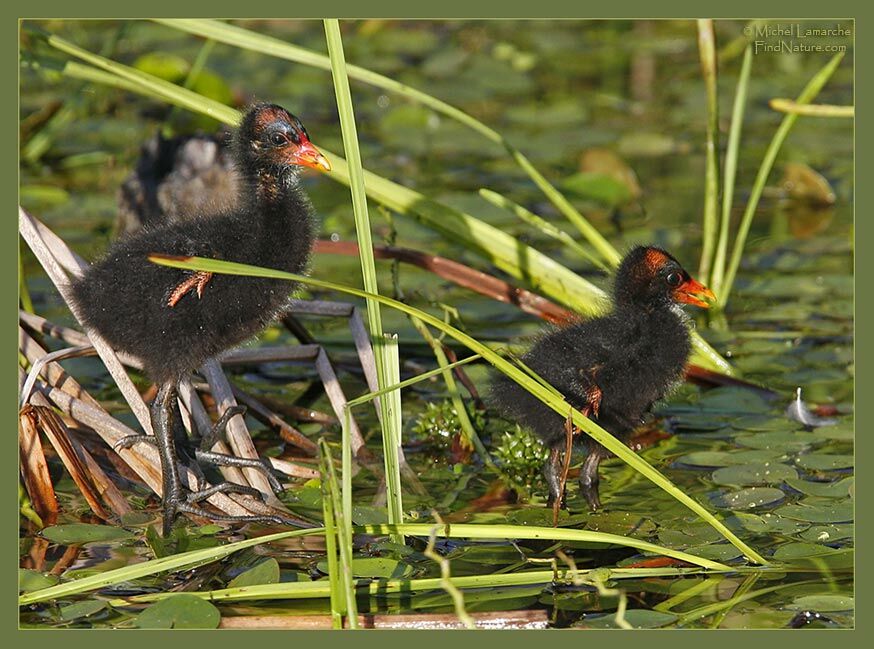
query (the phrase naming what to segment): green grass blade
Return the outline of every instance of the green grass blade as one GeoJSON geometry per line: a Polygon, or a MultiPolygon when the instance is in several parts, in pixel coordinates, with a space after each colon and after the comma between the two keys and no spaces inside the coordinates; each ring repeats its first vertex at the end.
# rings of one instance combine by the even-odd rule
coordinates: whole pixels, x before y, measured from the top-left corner
{"type": "MultiPolygon", "coordinates": [[[[339,551],[339,562],[334,561],[334,569],[339,571],[340,577],[339,581],[342,586],[342,597],[336,597],[342,602],[339,607],[347,617],[350,628],[354,629],[358,628],[358,618],[352,564],[353,547],[352,542],[351,507],[348,512],[344,511],[339,484],[334,467],[333,459],[328,445],[323,438],[319,440],[319,449],[323,472],[323,493],[327,492],[327,497],[330,501],[325,510],[333,516],[335,523],[337,544],[339,551]]],[[[332,613],[334,609],[334,604],[336,584],[332,581],[332,613]]],[[[326,540],[330,537],[328,523],[326,518],[326,540]]]]}
{"type": "MultiPolygon", "coordinates": [[[[341,292],[363,298],[369,297],[409,315],[416,317],[432,327],[442,331],[481,356],[497,369],[511,378],[560,415],[566,416],[570,405],[552,391],[485,345],[427,312],[387,297],[368,293],[355,288],[284,272],[230,262],[193,257],[187,258],[172,258],[155,255],[150,258],[157,263],[177,268],[203,270],[219,273],[226,273],[257,277],[268,277],[292,280],[316,287],[341,292]]],[[[573,423],[595,440],[697,514],[719,532],[753,562],[763,564],[767,563],[761,556],[748,546],[702,505],[693,499],[625,445],[594,422],[577,411],[572,409],[573,423]]]]}
{"type": "MultiPolygon", "coordinates": [[[[466,213],[429,199],[417,192],[365,170],[364,177],[368,196],[392,210],[408,216],[452,241],[460,244],[511,276],[526,282],[534,289],[585,316],[601,315],[607,296],[603,291],[553,259],[498,229],[466,213]]],[[[227,124],[236,125],[240,118],[238,111],[178,86],[97,56],[52,35],[47,40],[54,46],[70,54],[91,62],[102,69],[116,73],[137,92],[211,116],[227,124]]],[[[710,369],[731,375],[735,373],[732,367],[696,333],[692,331],[693,353],[691,361],[710,369]]],[[[344,159],[321,148],[333,167],[330,177],[344,184],[350,184],[349,170],[344,159]]]]}
{"type": "Polygon", "coordinates": [[[341,583],[341,572],[340,561],[338,557],[338,544],[343,542],[338,537],[332,497],[330,492],[331,488],[328,471],[328,457],[321,451],[325,440],[319,439],[319,464],[320,468],[323,517],[325,525],[325,548],[328,571],[327,575],[330,588],[330,599],[332,626],[335,630],[343,627],[343,616],[347,614],[346,595],[341,583]]]}
{"type": "Polygon", "coordinates": [[[481,187],[479,191],[480,196],[497,207],[504,209],[512,213],[527,224],[533,227],[545,235],[560,242],[567,248],[604,271],[610,270],[608,266],[600,259],[589,252],[565,231],[520,205],[498,193],[481,187]]]}
{"type": "Polygon", "coordinates": [[[449,364],[444,367],[441,366],[433,370],[427,371],[416,376],[376,391],[367,393],[361,396],[347,402],[347,406],[351,408],[370,401],[382,395],[395,390],[400,390],[438,375],[444,374],[444,372],[480,359],[481,355],[474,354],[465,358],[449,364]]]}
{"type": "MultiPolygon", "coordinates": [[[[358,66],[348,65],[348,74],[352,78],[412,99],[470,128],[492,142],[500,144],[554,205],[580,232],[599,253],[608,264],[617,265],[620,259],[619,253],[534,166],[531,161],[496,131],[459,109],[428,94],[389,78],[358,66]]],[[[159,19],[157,22],[197,35],[214,39],[228,44],[284,59],[324,69],[330,69],[330,61],[324,56],[265,35],[258,34],[245,29],[210,19],[159,19]]]]}
{"type": "Polygon", "coordinates": [[[731,213],[738,158],[740,146],[740,137],[743,122],[752,63],[752,47],[748,46],[745,51],[735,93],[729,137],[725,157],[723,187],[722,208],[720,222],[720,231],[709,285],[718,297],[721,293],[724,279],[731,213]]]}
{"type": "MultiPolygon", "coordinates": [[[[382,423],[384,434],[384,446],[388,515],[388,521],[403,521],[403,510],[399,455],[402,442],[402,414],[401,391],[396,389],[388,392],[380,401],[384,406],[385,415],[382,423]]],[[[384,334],[385,366],[386,371],[385,384],[394,385],[400,382],[400,360],[397,334],[384,334]]],[[[403,544],[405,540],[402,534],[392,533],[393,543],[403,544]]]]}
{"type": "MultiPolygon", "coordinates": [[[[347,165],[348,176],[352,199],[364,288],[369,293],[375,294],[379,293],[365,189],[364,173],[361,161],[353,108],[339,23],[336,19],[325,19],[324,25],[347,165]]],[[[390,428],[393,422],[388,398],[379,400],[380,407],[389,521],[395,523],[402,522],[402,511],[399,471],[395,474],[399,464],[390,428]]],[[[367,298],[366,318],[374,353],[378,387],[382,388],[393,382],[388,379],[389,361],[384,339],[379,303],[367,298]]],[[[402,539],[395,539],[396,542],[403,543],[402,539]]]]}
{"type": "Polygon", "coordinates": [[[707,102],[705,191],[702,221],[702,245],[698,276],[708,284],[712,283],[710,275],[712,266],[717,234],[717,210],[719,189],[718,182],[718,108],[717,85],[717,68],[714,27],[712,19],[698,19],[697,24],[700,61],[705,86],[707,102]]]}
{"type": "Polygon", "coordinates": [[[20,606],[67,597],[127,581],[131,581],[147,576],[175,570],[180,570],[222,559],[237,551],[263,544],[294,537],[324,533],[326,528],[312,528],[278,533],[231,543],[223,546],[207,548],[169,556],[111,570],[20,595],[18,602],[20,606]]]}
{"type": "MultiPolygon", "coordinates": [[[[717,295],[719,306],[724,307],[732,289],[754,215],[769,175],[778,154],[785,140],[798,118],[798,114],[787,114],[781,122],[767,149],[757,174],[735,241],[722,289],[717,295]]],[[[801,105],[811,103],[828,81],[842,60],[844,53],[838,53],[821,69],[817,72],[795,101],[801,105]]]]}

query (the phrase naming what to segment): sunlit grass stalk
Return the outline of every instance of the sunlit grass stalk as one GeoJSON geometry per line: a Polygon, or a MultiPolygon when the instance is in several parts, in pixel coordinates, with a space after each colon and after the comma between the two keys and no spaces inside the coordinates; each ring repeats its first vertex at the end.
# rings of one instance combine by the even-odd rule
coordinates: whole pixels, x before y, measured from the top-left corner
{"type": "MultiPolygon", "coordinates": [[[[396,521],[403,522],[403,510],[399,453],[402,442],[402,410],[401,391],[395,388],[380,398],[381,404],[385,404],[384,408],[383,431],[388,514],[389,522],[396,521]]],[[[397,385],[400,381],[400,360],[397,334],[384,334],[385,371],[385,386],[397,385]]],[[[400,544],[405,542],[403,534],[394,533],[390,536],[393,542],[400,544]]]]}
{"type": "MultiPolygon", "coordinates": [[[[348,65],[348,74],[352,78],[412,99],[470,128],[487,139],[501,145],[553,204],[580,232],[609,264],[616,265],[620,258],[618,251],[585,218],[534,166],[528,158],[496,131],[459,109],[430,95],[392,79],[358,66],[348,65]]],[[[322,55],[288,43],[235,26],[209,19],[158,19],[160,23],[194,34],[215,39],[239,47],[284,59],[324,69],[330,69],[330,61],[322,55]]]]}
{"type": "Polygon", "coordinates": [[[577,255],[605,271],[609,270],[607,264],[587,250],[565,231],[520,205],[500,194],[482,187],[479,191],[480,196],[495,206],[509,211],[527,224],[535,228],[545,235],[558,241],[577,255]]]}
{"type": "Polygon", "coordinates": [[[719,236],[709,281],[710,288],[719,296],[721,292],[724,278],[726,256],[727,252],[733,197],[740,143],[740,136],[742,129],[752,62],[752,47],[748,46],[744,54],[734,99],[731,122],[724,164],[724,174],[722,192],[722,206],[719,236]]]}
{"type": "MultiPolygon", "coordinates": [[[[336,19],[325,19],[324,25],[348,171],[363,280],[364,290],[375,295],[379,293],[365,189],[364,173],[361,161],[353,108],[339,23],[336,19]]],[[[402,512],[399,470],[399,462],[391,434],[392,416],[388,398],[379,400],[380,408],[384,459],[386,475],[387,499],[389,522],[402,523],[402,512]]],[[[379,303],[367,298],[367,323],[373,347],[378,386],[382,388],[391,383],[388,379],[389,361],[384,338],[379,303]]]]}
{"type": "Polygon", "coordinates": [[[717,233],[717,210],[719,189],[718,180],[718,120],[717,67],[713,19],[698,19],[697,24],[700,61],[706,91],[707,105],[705,190],[702,223],[702,245],[699,269],[699,275],[705,282],[709,282],[717,233]]]}
{"type": "MultiPolygon", "coordinates": [[[[227,273],[258,277],[268,277],[296,281],[319,288],[338,291],[363,298],[368,297],[409,315],[415,316],[427,324],[447,334],[482,357],[560,415],[567,417],[569,406],[556,392],[546,387],[487,346],[438,318],[424,311],[384,296],[367,293],[356,288],[288,273],[230,262],[193,257],[182,259],[155,255],[150,258],[157,263],[178,268],[204,270],[219,273],[227,273]]],[[[684,505],[693,511],[719,532],[753,562],[763,564],[768,563],[760,555],[747,545],[711,513],[624,444],[577,410],[571,409],[572,422],[584,432],[684,505]]]]}
{"type": "MultiPolygon", "coordinates": [[[[767,149],[754,182],[751,193],[741,220],[722,288],[717,294],[717,302],[719,306],[724,307],[729,298],[742,257],[745,244],[755,212],[776,158],[785,140],[798,118],[798,114],[787,114],[781,122],[767,149]]],[[[808,104],[816,97],[835,71],[843,58],[844,53],[838,53],[821,69],[817,72],[795,100],[798,105],[808,104]]]]}
{"type": "Polygon", "coordinates": [[[697,583],[693,583],[684,590],[669,598],[655,605],[652,610],[663,612],[669,612],[674,608],[687,601],[707,591],[713,590],[724,578],[724,575],[719,574],[704,578],[697,583]]]}
{"type": "MultiPolygon", "coordinates": [[[[554,260],[502,231],[466,213],[425,197],[420,193],[365,170],[366,189],[369,197],[389,209],[408,216],[445,237],[460,244],[511,276],[526,282],[534,289],[584,315],[600,315],[607,296],[602,290],[554,260]]],[[[238,111],[173,84],[89,52],[56,36],[50,35],[45,38],[49,44],[66,53],[86,61],[103,70],[115,74],[133,91],[202,113],[231,125],[236,125],[241,117],[238,111]]],[[[693,353],[691,361],[710,369],[732,375],[734,370],[698,333],[692,332],[693,353]]],[[[349,170],[344,159],[320,147],[333,166],[330,178],[349,185],[350,181],[349,170]]],[[[101,83],[102,75],[94,75],[94,80],[101,83]]]]}
{"type": "MultiPolygon", "coordinates": [[[[340,610],[344,612],[349,623],[349,627],[354,629],[358,628],[358,618],[355,594],[355,583],[352,570],[352,526],[350,517],[344,512],[341,500],[340,487],[334,467],[333,459],[328,445],[323,438],[318,441],[323,471],[322,476],[324,497],[330,500],[330,506],[326,508],[326,516],[329,508],[335,524],[337,544],[339,551],[339,561],[335,563],[335,569],[339,571],[342,597],[340,610]]],[[[334,593],[335,585],[332,581],[332,615],[334,610],[334,593]]],[[[326,518],[326,540],[330,534],[330,526],[326,518]]]]}
{"type": "MultiPolygon", "coordinates": [[[[338,537],[333,506],[333,500],[330,493],[330,483],[328,476],[327,459],[325,455],[320,453],[319,461],[321,480],[321,488],[323,515],[325,527],[325,537],[326,559],[327,564],[332,624],[332,628],[339,629],[343,627],[343,617],[347,611],[345,600],[345,594],[341,582],[341,571],[338,556],[338,537]]],[[[320,451],[323,440],[320,440],[320,451]]]]}
{"type": "Polygon", "coordinates": [[[487,450],[481,441],[468,414],[465,404],[451,370],[448,369],[449,363],[440,341],[436,339],[421,320],[415,317],[410,317],[412,324],[432,349],[439,366],[443,371],[442,375],[458,418],[459,424],[470,448],[474,448],[487,465],[494,467],[494,464],[487,450]]]}
{"type": "MultiPolygon", "coordinates": [[[[206,39],[197,54],[182,85],[186,89],[192,89],[204,68],[209,57],[216,44],[216,40],[206,39]]],[[[165,120],[165,136],[172,136],[172,124],[181,110],[179,106],[174,106],[165,120]]]]}
{"type": "Polygon", "coordinates": [[[851,118],[855,118],[855,105],[843,106],[819,104],[815,105],[810,104],[806,105],[800,105],[792,100],[776,98],[770,100],[769,105],[771,109],[780,112],[813,117],[828,117],[851,118]]]}

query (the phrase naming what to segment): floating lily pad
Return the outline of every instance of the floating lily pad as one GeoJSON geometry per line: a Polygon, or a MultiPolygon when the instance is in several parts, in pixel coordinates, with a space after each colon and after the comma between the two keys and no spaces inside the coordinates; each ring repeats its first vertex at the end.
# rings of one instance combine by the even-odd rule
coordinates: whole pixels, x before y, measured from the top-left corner
{"type": "Polygon", "coordinates": [[[813,432],[814,435],[828,439],[844,441],[849,441],[854,439],[854,427],[852,423],[840,423],[833,426],[826,426],[818,428],[813,432]]]}
{"type": "Polygon", "coordinates": [[[715,506],[722,509],[741,510],[748,510],[773,505],[780,502],[785,499],[785,493],[780,489],[769,487],[752,487],[721,494],[712,499],[715,506]]]}
{"type": "Polygon", "coordinates": [[[648,518],[627,512],[620,512],[601,512],[590,515],[586,527],[593,531],[623,535],[643,536],[652,532],[656,529],[655,523],[648,518]]]}
{"type": "Polygon", "coordinates": [[[698,467],[719,467],[775,461],[783,457],[783,453],[773,450],[757,450],[752,450],[731,452],[727,451],[702,451],[690,453],[677,458],[676,463],[698,467]]]}
{"type": "Polygon", "coordinates": [[[229,588],[266,584],[278,583],[280,576],[280,570],[278,562],[275,558],[270,557],[264,559],[248,570],[241,573],[232,579],[228,584],[229,588]]]}
{"type": "Polygon", "coordinates": [[[153,604],[144,610],[135,618],[134,623],[138,628],[179,629],[213,629],[218,627],[221,617],[218,610],[215,606],[201,598],[190,594],[176,594],[153,604]]]}
{"type": "Polygon", "coordinates": [[[790,518],[816,523],[833,523],[854,521],[853,502],[830,502],[813,504],[800,503],[787,505],[775,510],[776,514],[790,518]]]}
{"type": "MultiPolygon", "coordinates": [[[[664,627],[676,621],[677,615],[646,609],[630,609],[625,612],[625,621],[635,629],[648,629],[664,627]]],[[[615,613],[600,615],[586,615],[581,625],[588,628],[618,628],[615,619],[615,613]]]]}
{"type": "Polygon", "coordinates": [[[815,543],[826,544],[833,543],[851,538],[854,536],[854,524],[845,523],[847,524],[825,525],[817,525],[809,528],[799,535],[802,540],[815,543]]]}
{"type": "Polygon", "coordinates": [[[134,534],[122,528],[105,525],[96,525],[75,523],[69,524],[52,526],[44,529],[40,534],[45,538],[55,543],[67,545],[80,544],[95,542],[107,542],[133,538],[134,534]]]}
{"type": "MultiPolygon", "coordinates": [[[[358,577],[381,578],[400,578],[408,576],[412,573],[412,567],[390,558],[384,557],[359,557],[352,560],[352,568],[353,576],[358,577]]],[[[328,565],[327,561],[321,561],[316,565],[320,571],[326,574],[328,573],[328,565]]]]}
{"type": "Polygon", "coordinates": [[[794,468],[784,464],[770,463],[738,465],[725,467],[716,470],[712,475],[712,479],[716,484],[738,486],[751,486],[776,484],[791,478],[797,478],[797,472],[794,468]]]}
{"type": "Polygon", "coordinates": [[[696,556],[715,561],[725,562],[734,560],[741,557],[743,553],[729,543],[709,543],[711,544],[690,547],[685,550],[689,553],[696,556]]]}
{"type": "Polygon", "coordinates": [[[809,528],[809,523],[781,517],[773,512],[769,512],[759,515],[745,512],[735,511],[731,517],[726,520],[726,524],[733,529],[740,529],[760,534],[771,533],[794,535],[809,528]]]}
{"type": "Polygon", "coordinates": [[[853,455],[839,454],[811,453],[799,457],[795,460],[797,465],[810,470],[819,471],[829,471],[853,468],[855,459],[853,455]]]}
{"type": "Polygon", "coordinates": [[[59,609],[59,615],[62,620],[67,621],[73,620],[79,618],[91,616],[103,610],[107,607],[107,602],[102,600],[85,600],[83,601],[74,603],[69,605],[63,606],[59,609]]]}
{"type": "Polygon", "coordinates": [[[854,483],[854,477],[847,477],[836,481],[828,482],[818,482],[796,478],[792,478],[785,481],[787,485],[807,495],[831,498],[843,498],[848,496],[851,488],[854,483]]]}
{"type": "Polygon", "coordinates": [[[779,546],[774,553],[773,558],[779,561],[790,562],[796,559],[819,556],[834,553],[835,550],[826,546],[812,543],[792,542],[779,546]]]}
{"type": "Polygon", "coordinates": [[[768,412],[771,408],[765,398],[755,392],[745,388],[733,387],[721,387],[704,392],[698,404],[702,409],[737,413],[761,413],[768,412]]]}
{"type": "Polygon", "coordinates": [[[388,523],[387,509],[383,507],[377,507],[366,505],[353,505],[352,510],[352,520],[355,525],[378,525],[388,523]]]}
{"type": "Polygon", "coordinates": [[[809,610],[819,612],[828,612],[849,611],[854,610],[855,605],[853,597],[848,595],[839,595],[828,593],[812,595],[797,598],[789,607],[798,610],[809,610]]]}
{"type": "Polygon", "coordinates": [[[744,434],[735,436],[734,441],[744,447],[759,449],[773,449],[788,452],[800,451],[824,441],[812,433],[803,432],[775,431],[771,432],[744,434]]]}
{"type": "Polygon", "coordinates": [[[26,569],[18,569],[19,592],[28,592],[38,590],[52,586],[59,582],[59,577],[49,574],[44,574],[34,570],[26,569]]]}

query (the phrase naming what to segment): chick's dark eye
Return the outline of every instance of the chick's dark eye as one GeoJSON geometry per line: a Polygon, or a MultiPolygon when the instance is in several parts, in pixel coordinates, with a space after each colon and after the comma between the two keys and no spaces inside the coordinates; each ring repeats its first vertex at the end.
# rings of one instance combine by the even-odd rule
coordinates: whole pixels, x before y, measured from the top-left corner
{"type": "Polygon", "coordinates": [[[273,145],[280,146],[287,144],[288,139],[283,133],[277,132],[273,132],[275,133],[270,134],[270,141],[273,145]]]}
{"type": "Polygon", "coordinates": [[[682,282],[682,278],[681,274],[676,272],[672,272],[666,277],[666,281],[668,285],[674,288],[678,287],[682,282]]]}

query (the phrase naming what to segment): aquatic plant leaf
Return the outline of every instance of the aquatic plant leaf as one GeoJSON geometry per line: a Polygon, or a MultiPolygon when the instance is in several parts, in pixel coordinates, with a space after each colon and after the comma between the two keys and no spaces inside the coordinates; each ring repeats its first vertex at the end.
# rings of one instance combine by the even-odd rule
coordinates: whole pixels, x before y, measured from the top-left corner
{"type": "Polygon", "coordinates": [[[790,518],[816,523],[833,523],[854,521],[853,502],[849,501],[835,503],[831,502],[813,505],[801,503],[787,505],[775,510],[776,514],[790,518]]]}
{"type": "MultiPolygon", "coordinates": [[[[678,616],[674,614],[646,609],[630,609],[625,612],[624,619],[635,629],[648,629],[664,627],[676,621],[678,616]]],[[[574,625],[589,628],[617,628],[614,612],[602,615],[587,615],[581,623],[574,625]]]]}
{"type": "Polygon", "coordinates": [[[713,498],[712,501],[716,507],[724,509],[741,510],[746,510],[773,505],[785,499],[785,493],[780,489],[769,487],[752,487],[721,494],[713,498]]]}
{"type": "Polygon", "coordinates": [[[772,450],[762,450],[757,449],[745,451],[703,451],[686,454],[676,459],[675,463],[696,467],[720,467],[736,465],[744,465],[750,463],[763,463],[777,460],[784,456],[780,452],[772,450]]]}
{"type": "Polygon", "coordinates": [[[809,527],[809,523],[781,517],[772,512],[768,512],[761,515],[737,511],[725,522],[732,528],[740,528],[758,534],[774,533],[783,534],[795,534],[805,530],[809,527]]]}
{"type": "Polygon", "coordinates": [[[134,620],[135,626],[139,628],[166,629],[213,629],[218,627],[221,617],[217,608],[209,602],[199,597],[189,594],[175,594],[153,604],[141,612],[134,620]]]}
{"type": "Polygon", "coordinates": [[[58,583],[60,579],[56,575],[44,574],[35,570],[18,568],[18,576],[19,592],[28,592],[50,587],[58,583]]]}
{"type": "Polygon", "coordinates": [[[228,588],[265,584],[278,583],[280,576],[280,569],[277,560],[272,556],[261,561],[250,569],[243,572],[232,579],[228,584],[228,588]]]}
{"type": "Polygon", "coordinates": [[[734,440],[739,444],[748,448],[781,450],[785,452],[795,452],[804,450],[809,447],[818,443],[822,443],[823,439],[811,433],[805,432],[791,432],[777,431],[771,432],[743,434],[735,436],[734,440]]]}
{"type": "Polygon", "coordinates": [[[830,554],[835,552],[835,550],[826,546],[812,543],[792,542],[779,546],[775,551],[773,557],[777,560],[786,562],[790,562],[796,559],[830,554]]]}
{"type": "MultiPolygon", "coordinates": [[[[409,576],[413,571],[412,566],[405,564],[393,559],[385,557],[358,557],[352,559],[351,564],[353,576],[364,578],[401,578],[409,576]]],[[[320,561],[317,565],[318,569],[326,574],[328,573],[328,566],[327,561],[320,561]]]]}
{"type": "Polygon", "coordinates": [[[785,481],[787,485],[807,495],[830,498],[840,498],[847,497],[850,493],[850,489],[854,483],[854,477],[849,477],[831,482],[818,482],[796,478],[790,478],[785,481]]]}
{"type": "Polygon", "coordinates": [[[810,527],[797,537],[808,542],[826,544],[848,539],[853,538],[854,534],[854,526],[851,522],[847,524],[825,525],[818,525],[810,527]]]}
{"type": "Polygon", "coordinates": [[[83,617],[87,617],[95,614],[105,609],[108,605],[106,601],[102,600],[96,600],[90,599],[63,606],[59,610],[59,615],[62,620],[67,621],[83,617]]]}
{"type": "Polygon", "coordinates": [[[854,455],[841,454],[811,453],[800,456],[796,460],[796,464],[801,467],[811,470],[818,471],[828,471],[853,468],[855,460],[854,455]]]}
{"type": "Polygon", "coordinates": [[[849,595],[839,595],[828,593],[812,595],[797,598],[789,607],[798,610],[809,610],[819,612],[826,612],[849,611],[854,610],[855,606],[853,597],[849,595]]]}
{"type": "Polygon", "coordinates": [[[724,562],[734,560],[742,557],[742,553],[736,548],[730,544],[726,543],[712,543],[704,545],[695,546],[685,549],[690,553],[699,556],[717,561],[724,562]]]}
{"type": "Polygon", "coordinates": [[[96,525],[75,523],[52,526],[44,529],[40,534],[45,538],[55,543],[67,545],[97,542],[106,542],[134,538],[134,534],[122,528],[105,525],[96,525]]]}
{"type": "Polygon", "coordinates": [[[743,487],[778,484],[791,478],[797,478],[797,470],[785,464],[765,462],[767,463],[755,464],[737,465],[720,468],[712,474],[711,479],[717,484],[743,487]]]}

